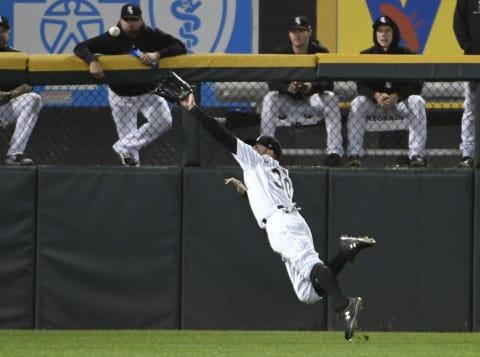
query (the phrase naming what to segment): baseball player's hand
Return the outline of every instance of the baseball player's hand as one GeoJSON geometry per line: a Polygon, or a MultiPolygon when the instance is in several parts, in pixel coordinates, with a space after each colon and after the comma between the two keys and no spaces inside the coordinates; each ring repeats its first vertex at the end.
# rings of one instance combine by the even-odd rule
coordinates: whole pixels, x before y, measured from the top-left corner
{"type": "Polygon", "coordinates": [[[310,82],[303,82],[299,88],[300,93],[301,93],[306,96],[310,94],[313,86],[314,85],[310,82]]]}
{"type": "Polygon", "coordinates": [[[151,65],[156,62],[160,59],[160,55],[159,52],[144,52],[139,58],[142,63],[147,65],[151,65]]]}
{"type": "Polygon", "coordinates": [[[384,93],[377,92],[376,94],[375,92],[375,98],[379,107],[383,109],[388,109],[388,104],[387,106],[386,100],[389,96],[388,94],[384,93]]]}
{"type": "Polygon", "coordinates": [[[244,195],[247,193],[247,187],[239,180],[235,178],[231,177],[225,179],[225,184],[233,184],[239,194],[244,195]]]}
{"type": "Polygon", "coordinates": [[[292,94],[297,94],[299,91],[303,83],[295,81],[294,82],[290,82],[287,91],[292,94]]]}
{"type": "Polygon", "coordinates": [[[189,111],[196,105],[194,97],[192,93],[189,93],[185,99],[179,101],[180,105],[186,109],[187,110],[189,111]]]}
{"type": "Polygon", "coordinates": [[[90,62],[89,69],[90,73],[96,78],[104,78],[105,76],[102,65],[97,60],[93,60],[95,61],[90,62]]]}

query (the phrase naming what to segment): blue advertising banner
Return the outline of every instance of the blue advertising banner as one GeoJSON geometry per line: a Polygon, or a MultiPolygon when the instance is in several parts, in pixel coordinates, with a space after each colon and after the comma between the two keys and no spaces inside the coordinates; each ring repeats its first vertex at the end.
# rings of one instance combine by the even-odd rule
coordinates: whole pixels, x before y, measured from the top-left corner
{"type": "MultiPolygon", "coordinates": [[[[179,38],[184,41],[190,53],[207,53],[211,52],[232,53],[248,53],[257,52],[258,26],[254,23],[255,15],[258,11],[258,0],[113,0],[1,0],[0,5],[0,14],[8,17],[11,24],[10,45],[26,53],[71,53],[76,44],[106,31],[118,22],[122,5],[128,2],[137,4],[142,8],[144,21],[147,25],[158,28],[179,38]]],[[[77,91],[69,91],[62,87],[47,86],[35,89],[41,92],[46,105],[62,105],[89,106],[108,105],[104,86],[85,86],[77,91]]]]}

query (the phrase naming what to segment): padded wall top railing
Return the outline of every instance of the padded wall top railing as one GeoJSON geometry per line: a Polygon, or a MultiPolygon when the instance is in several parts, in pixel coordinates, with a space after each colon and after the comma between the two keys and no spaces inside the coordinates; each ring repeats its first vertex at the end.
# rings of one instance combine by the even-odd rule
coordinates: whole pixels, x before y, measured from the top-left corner
{"type": "Polygon", "coordinates": [[[168,70],[174,70],[190,81],[253,81],[276,80],[309,80],[318,76],[335,80],[353,80],[365,78],[387,78],[420,79],[434,81],[447,81],[480,80],[480,56],[374,55],[351,55],[333,54],[311,55],[229,54],[192,54],[162,59],[158,70],[141,64],[137,59],[129,55],[100,55],[99,60],[105,69],[106,77],[101,80],[93,78],[88,72],[88,65],[73,54],[33,54],[29,56],[22,53],[5,53],[0,56],[0,78],[7,82],[28,82],[35,85],[54,84],[80,84],[157,81],[168,70]]]}

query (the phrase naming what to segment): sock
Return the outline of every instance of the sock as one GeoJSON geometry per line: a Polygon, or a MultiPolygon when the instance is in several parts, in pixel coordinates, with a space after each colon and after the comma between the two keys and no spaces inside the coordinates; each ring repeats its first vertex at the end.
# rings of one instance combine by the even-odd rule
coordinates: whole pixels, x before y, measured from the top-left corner
{"type": "Polygon", "coordinates": [[[310,279],[315,290],[319,296],[322,296],[324,292],[332,296],[335,302],[336,307],[342,307],[348,305],[349,300],[341,291],[337,280],[334,274],[329,267],[323,264],[319,263],[314,266],[310,274],[310,279]]]}
{"type": "Polygon", "coordinates": [[[343,269],[347,262],[351,260],[350,254],[345,253],[344,251],[340,250],[338,254],[329,262],[326,265],[328,266],[335,276],[343,269]]]}

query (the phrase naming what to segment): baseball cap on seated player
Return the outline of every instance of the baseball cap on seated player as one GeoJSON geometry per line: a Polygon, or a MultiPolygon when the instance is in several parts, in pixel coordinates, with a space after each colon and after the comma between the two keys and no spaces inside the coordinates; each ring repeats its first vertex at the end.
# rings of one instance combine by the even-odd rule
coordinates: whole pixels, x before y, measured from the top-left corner
{"type": "Polygon", "coordinates": [[[309,21],[307,17],[303,16],[295,16],[292,20],[292,21],[290,25],[289,30],[298,29],[311,30],[311,26],[309,21]]]}
{"type": "Polygon", "coordinates": [[[262,145],[272,150],[274,153],[277,159],[281,159],[280,158],[282,154],[282,149],[281,145],[275,138],[271,136],[262,135],[257,138],[257,139],[253,140],[249,139],[245,140],[245,142],[251,145],[253,145],[257,143],[262,145]]]}
{"type": "Polygon", "coordinates": [[[139,6],[130,3],[124,5],[121,10],[121,18],[124,20],[138,20],[142,18],[142,11],[139,6]]]}
{"type": "Polygon", "coordinates": [[[6,29],[10,29],[9,21],[7,17],[3,16],[0,16],[0,26],[2,26],[6,28],[6,29]]]}
{"type": "Polygon", "coordinates": [[[376,30],[380,25],[387,25],[393,28],[397,27],[397,24],[388,16],[380,16],[374,23],[372,27],[376,30]]]}

